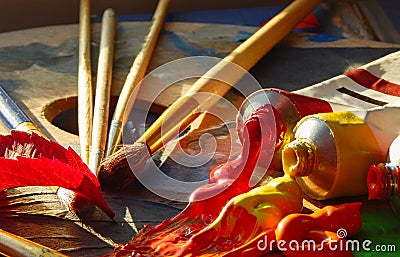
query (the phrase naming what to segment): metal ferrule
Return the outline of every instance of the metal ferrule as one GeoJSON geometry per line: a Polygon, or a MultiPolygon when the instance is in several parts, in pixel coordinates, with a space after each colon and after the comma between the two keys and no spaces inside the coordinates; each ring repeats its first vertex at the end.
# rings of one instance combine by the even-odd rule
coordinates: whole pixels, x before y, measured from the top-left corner
{"type": "Polygon", "coordinates": [[[91,155],[89,164],[90,163],[89,167],[92,172],[97,176],[99,167],[104,155],[104,151],[103,151],[100,149],[92,149],[91,155]]]}
{"type": "Polygon", "coordinates": [[[109,134],[106,151],[106,157],[107,157],[114,153],[117,149],[117,147],[122,137],[122,122],[117,120],[112,120],[110,126],[109,130],[109,134]]]}

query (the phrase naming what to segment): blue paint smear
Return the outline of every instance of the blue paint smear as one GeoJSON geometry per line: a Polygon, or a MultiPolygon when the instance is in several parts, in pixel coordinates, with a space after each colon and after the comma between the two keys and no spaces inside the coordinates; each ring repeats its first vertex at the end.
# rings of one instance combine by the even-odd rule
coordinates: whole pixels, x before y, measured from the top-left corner
{"type": "MultiPolygon", "coordinates": [[[[0,71],[5,72],[10,72],[27,69],[33,65],[37,65],[56,72],[72,74],[77,74],[78,60],[78,55],[77,38],[71,38],[64,41],[59,46],[51,46],[40,43],[32,43],[28,45],[20,46],[9,46],[0,48],[0,71]]],[[[98,56],[98,46],[92,46],[92,56],[98,56]]],[[[96,64],[95,62],[92,68],[97,68],[96,64]]]]}
{"type": "Polygon", "coordinates": [[[174,46],[189,56],[205,56],[214,55],[216,54],[216,50],[212,48],[203,48],[194,44],[192,44],[186,41],[177,35],[173,32],[168,30],[163,30],[160,34],[167,36],[170,41],[171,42],[172,42],[174,46]]]}
{"type": "Polygon", "coordinates": [[[253,34],[247,31],[238,31],[236,36],[234,40],[234,42],[243,42],[247,40],[247,39],[253,34]]]}
{"type": "Polygon", "coordinates": [[[308,36],[308,40],[314,42],[330,42],[339,40],[344,38],[345,37],[335,35],[319,34],[316,35],[308,36]]]}
{"type": "Polygon", "coordinates": [[[125,29],[123,26],[118,26],[117,28],[119,33],[125,33],[126,30],[125,29]]]}

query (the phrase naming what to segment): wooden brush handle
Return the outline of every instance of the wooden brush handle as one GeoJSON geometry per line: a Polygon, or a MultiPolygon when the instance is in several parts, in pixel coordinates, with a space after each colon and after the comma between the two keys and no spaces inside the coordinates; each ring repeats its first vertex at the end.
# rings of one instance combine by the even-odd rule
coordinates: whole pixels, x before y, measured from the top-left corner
{"type": "Polygon", "coordinates": [[[132,65],[129,73],[127,77],[120,95],[118,101],[113,118],[122,121],[125,117],[125,110],[128,104],[131,103],[133,104],[133,101],[128,101],[133,97],[131,93],[136,94],[138,90],[134,90],[138,84],[142,79],[147,69],[149,63],[151,59],[152,53],[154,49],[165,18],[170,0],[160,0],[157,7],[153,17],[152,23],[149,29],[148,33],[145,37],[140,51],[136,57],[132,65]]]}
{"type": "Polygon", "coordinates": [[[80,0],[79,32],[79,54],[78,77],[78,126],[81,150],[81,156],[84,162],[88,164],[90,155],[91,137],[92,126],[93,108],[92,76],[91,71],[90,42],[90,0],[80,0]]]}
{"type": "Polygon", "coordinates": [[[208,71],[208,72],[195,82],[187,94],[181,97],[168,108],[145,132],[138,140],[147,143],[153,153],[159,149],[162,145],[162,141],[168,141],[173,133],[169,131],[174,128],[183,127],[179,124],[188,124],[197,117],[196,112],[200,110],[206,110],[220,99],[232,86],[236,82],[245,74],[240,72],[229,73],[233,63],[239,65],[245,70],[249,70],[268,52],[279,42],[303,19],[315,8],[320,4],[321,0],[296,0],[269,21],[249,38],[235,49],[227,56],[208,71]],[[222,83],[213,79],[222,75],[220,74],[228,74],[230,83],[222,83]],[[208,97],[199,100],[193,99],[193,95],[199,92],[208,92],[208,97]],[[161,136],[161,131],[165,131],[165,136],[161,136]]]}
{"type": "Polygon", "coordinates": [[[7,256],[21,257],[28,256],[40,256],[67,257],[67,256],[50,248],[44,246],[26,239],[8,232],[0,229],[0,253],[4,254],[7,256]]]}
{"type": "Polygon", "coordinates": [[[110,92],[112,81],[112,74],[114,50],[115,26],[116,26],[115,15],[113,10],[109,8],[105,10],[103,17],[98,64],[95,102],[93,120],[92,145],[89,166],[92,172],[96,173],[100,163],[103,157],[106,144],[109,114],[110,92]]]}
{"type": "Polygon", "coordinates": [[[140,50],[135,59],[128,74],[124,84],[115,109],[110,127],[109,138],[107,144],[107,151],[106,155],[108,156],[115,151],[115,147],[120,141],[122,133],[122,128],[125,124],[129,114],[128,110],[132,109],[138,90],[138,84],[143,78],[147,69],[160,32],[162,28],[170,1],[171,0],[159,0],[159,2],[154,13],[152,23],[142,45],[140,50]]]}

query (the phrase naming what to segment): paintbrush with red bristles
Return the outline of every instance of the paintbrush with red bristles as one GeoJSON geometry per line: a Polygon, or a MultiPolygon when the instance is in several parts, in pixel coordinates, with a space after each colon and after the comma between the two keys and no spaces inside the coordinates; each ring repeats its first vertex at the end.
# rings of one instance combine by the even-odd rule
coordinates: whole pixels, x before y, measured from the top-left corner
{"type": "MultiPolygon", "coordinates": [[[[82,160],[90,167],[92,172],[97,175],[98,166],[103,155],[105,144],[106,125],[108,117],[108,108],[111,83],[115,28],[115,18],[114,11],[110,8],[105,10],[103,16],[98,65],[96,97],[96,107],[99,109],[95,112],[96,116],[93,120],[92,91],[92,85],[90,55],[90,0],[81,0],[80,5],[79,44],[78,92],[78,119],[81,153],[82,160]],[[95,125],[93,137],[93,148],[92,145],[92,135],[93,121],[95,125]]],[[[68,207],[74,212],[81,213],[92,210],[94,205],[86,199],[66,189],[60,188],[57,193],[59,197],[64,203],[68,207]]]]}
{"type": "MultiPolygon", "coordinates": [[[[105,113],[97,112],[95,121],[96,127],[94,135],[94,150],[95,155],[92,157],[93,161],[92,172],[96,174],[97,168],[100,162],[96,160],[103,157],[101,153],[104,151],[106,136],[106,130],[104,130],[104,124],[108,118],[105,109],[108,109],[109,93],[109,89],[111,82],[111,75],[113,52],[113,43],[115,31],[115,18],[113,10],[107,9],[104,14],[103,20],[99,59],[98,83],[97,102],[99,110],[103,110],[105,113]]],[[[0,87],[0,117],[8,128],[12,130],[17,130],[35,133],[42,137],[48,138],[17,105],[2,87],[0,87]]],[[[94,206],[89,200],[70,190],[56,187],[51,187],[57,194],[61,202],[72,211],[78,213],[82,213],[92,210],[94,206]]],[[[86,153],[81,153],[81,156],[84,162],[86,153]]],[[[88,6],[85,6],[83,12],[88,12],[88,6]]],[[[88,1],[82,1],[82,4],[88,4],[88,1]]],[[[87,149],[85,146],[81,149],[87,149]]]]}
{"type": "MultiPolygon", "coordinates": [[[[0,85],[0,117],[4,124],[11,130],[16,130],[34,133],[44,138],[48,138],[32,121],[14,101],[6,91],[0,85]]],[[[76,193],[72,191],[63,188],[55,187],[51,187],[54,192],[56,193],[60,200],[62,202],[71,210],[75,212],[82,212],[87,209],[87,206],[91,206],[89,201],[76,193]]]]}
{"type": "Polygon", "coordinates": [[[190,125],[199,115],[199,110],[207,110],[221,98],[231,88],[233,84],[241,79],[244,74],[235,74],[235,72],[231,72],[232,63],[239,65],[245,70],[249,70],[268,52],[279,42],[301,21],[315,8],[320,4],[321,0],[298,0],[293,2],[273,18],[222,60],[214,66],[192,85],[189,91],[172,104],[145,132],[133,145],[126,145],[109,157],[102,163],[99,175],[99,179],[103,189],[114,189],[125,186],[134,180],[134,175],[129,167],[127,159],[130,159],[129,163],[136,163],[135,170],[142,170],[149,156],[161,149],[163,145],[177,135],[177,131],[181,130],[190,125]],[[212,78],[216,78],[222,74],[228,74],[231,85],[219,81],[212,78]],[[199,92],[208,93],[208,97],[199,101],[194,98],[194,95],[199,92]]]}

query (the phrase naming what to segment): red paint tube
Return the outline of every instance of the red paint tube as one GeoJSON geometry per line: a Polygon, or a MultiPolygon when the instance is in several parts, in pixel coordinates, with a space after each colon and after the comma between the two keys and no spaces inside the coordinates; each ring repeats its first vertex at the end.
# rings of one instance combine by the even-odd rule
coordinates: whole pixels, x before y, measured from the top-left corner
{"type": "MultiPolygon", "coordinates": [[[[269,115],[274,117],[268,119],[275,123],[275,129],[271,128],[271,124],[268,124],[261,128],[263,144],[257,165],[262,168],[257,170],[262,174],[252,174],[257,182],[264,174],[267,169],[273,169],[278,170],[282,169],[282,147],[294,139],[293,129],[297,123],[301,118],[311,114],[319,113],[332,112],[332,108],[330,104],[324,100],[289,92],[284,90],[274,88],[270,88],[257,91],[250,95],[241,105],[237,118],[237,129],[239,138],[242,144],[245,142],[243,137],[245,128],[244,124],[255,111],[259,111],[263,109],[271,109],[269,115]],[[271,144],[271,135],[265,135],[270,131],[275,130],[275,143],[271,144]]],[[[240,161],[240,156],[238,159],[215,168],[210,174],[210,180],[213,184],[223,179],[236,179],[241,171],[238,167],[240,161]]]]}
{"type": "Polygon", "coordinates": [[[392,207],[397,216],[400,218],[400,136],[398,136],[393,142],[390,146],[389,151],[389,163],[372,164],[368,172],[367,181],[368,190],[369,194],[369,200],[376,199],[389,199],[392,207]]]}

